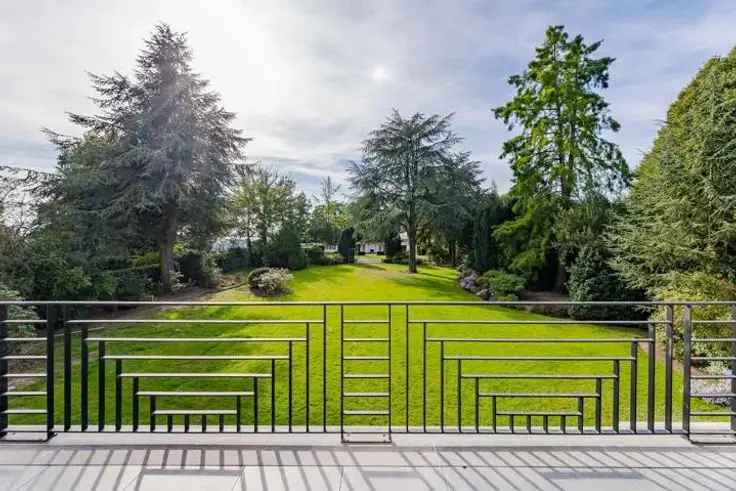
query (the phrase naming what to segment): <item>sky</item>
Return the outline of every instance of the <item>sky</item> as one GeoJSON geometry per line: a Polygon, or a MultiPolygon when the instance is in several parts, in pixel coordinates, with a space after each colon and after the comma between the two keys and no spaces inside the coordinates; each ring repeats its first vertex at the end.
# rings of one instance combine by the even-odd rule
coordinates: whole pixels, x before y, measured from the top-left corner
{"type": "Polygon", "coordinates": [[[513,96],[507,78],[525,69],[550,24],[563,24],[571,34],[582,34],[588,42],[604,40],[599,55],[616,57],[606,97],[622,130],[607,137],[619,144],[632,169],[649,148],[671,102],[709,57],[726,54],[736,43],[736,1],[577,0],[451,1],[398,1],[221,0],[209,2],[173,0],[136,0],[93,2],[86,0],[0,0],[0,164],[51,170],[55,164],[55,151],[40,131],[44,127],[69,135],[81,135],[81,130],[67,121],[66,112],[95,113],[88,74],[132,73],[137,53],[157,22],[168,22],[175,30],[187,32],[196,70],[211,81],[212,88],[221,94],[224,107],[239,114],[234,124],[254,140],[246,146],[248,161],[261,161],[293,176],[308,193],[315,193],[326,175],[345,183],[349,161],[360,158],[360,142],[396,108],[404,115],[454,113],[454,130],[465,139],[457,149],[470,151],[482,164],[487,184],[494,180],[502,192],[509,188],[512,176],[507,163],[500,158],[502,142],[511,135],[503,124],[493,118],[491,109],[513,96]]]}

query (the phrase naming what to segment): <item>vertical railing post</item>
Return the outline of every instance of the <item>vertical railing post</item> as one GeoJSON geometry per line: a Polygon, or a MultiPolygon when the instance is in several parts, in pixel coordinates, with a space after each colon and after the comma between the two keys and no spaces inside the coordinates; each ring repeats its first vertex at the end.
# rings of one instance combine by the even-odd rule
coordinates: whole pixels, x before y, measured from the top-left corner
{"type": "MultiPolygon", "coordinates": [[[[292,424],[293,391],[292,376],[292,370],[293,342],[289,340],[288,345],[288,359],[287,363],[288,373],[287,383],[288,391],[287,397],[288,411],[288,432],[290,433],[293,431],[292,424]]],[[[309,359],[307,356],[306,363],[309,364],[309,359]]],[[[307,406],[308,408],[308,401],[307,406]]]]}
{"type": "Polygon", "coordinates": [[[58,306],[54,305],[47,307],[47,322],[46,345],[46,379],[47,425],[47,439],[54,436],[53,427],[54,429],[54,406],[55,402],[54,397],[55,390],[54,383],[54,351],[55,329],[57,325],[60,314],[58,306]]]}
{"type": "MultiPolygon", "coordinates": [[[[731,334],[735,341],[731,343],[731,354],[732,358],[731,363],[731,393],[736,395],[736,304],[732,304],[732,319],[733,321],[731,334]]],[[[736,430],[736,398],[732,397],[730,400],[731,422],[731,430],[736,430]]]]}
{"type": "Polygon", "coordinates": [[[4,358],[9,352],[9,345],[5,338],[8,338],[8,324],[5,322],[8,317],[8,305],[0,305],[0,438],[6,437],[8,422],[8,416],[4,413],[8,408],[8,398],[6,394],[8,390],[8,380],[6,376],[8,372],[8,362],[4,358]]]}
{"type": "Polygon", "coordinates": [[[59,314],[58,323],[55,329],[63,331],[63,349],[64,391],[64,431],[69,431],[71,427],[71,414],[72,392],[72,359],[71,330],[70,325],[66,322],[67,312],[66,306],[62,306],[59,314]]]}
{"type": "Polygon", "coordinates": [[[427,323],[423,321],[422,326],[423,347],[422,354],[422,388],[423,392],[422,403],[422,422],[423,432],[427,433],[427,323]]]}
{"type": "Polygon", "coordinates": [[[139,388],[139,379],[136,375],[132,380],[132,431],[137,433],[139,426],[139,398],[138,394],[139,388]]]}
{"type": "Polygon", "coordinates": [[[649,348],[648,349],[648,358],[647,405],[647,428],[650,433],[655,433],[655,380],[656,358],[656,331],[654,322],[648,325],[649,348]]]}
{"type": "Polygon", "coordinates": [[[612,424],[612,428],[615,433],[619,433],[620,425],[620,400],[620,373],[621,373],[619,360],[617,359],[613,361],[613,374],[614,376],[612,393],[613,391],[612,424]]]}
{"type": "Polygon", "coordinates": [[[270,390],[271,402],[270,406],[271,408],[271,432],[275,434],[276,420],[276,399],[275,395],[276,389],[276,360],[272,358],[271,361],[271,392],[270,390]]]}
{"type": "Polygon", "coordinates": [[[444,341],[440,341],[440,408],[440,429],[443,434],[445,431],[445,425],[444,421],[445,417],[445,407],[444,403],[445,401],[444,384],[445,386],[444,378],[445,364],[444,345],[444,341]]]}
{"type": "Polygon", "coordinates": [[[392,319],[392,307],[390,303],[388,306],[388,374],[389,377],[388,382],[388,429],[389,436],[392,432],[392,400],[393,402],[392,391],[393,384],[392,369],[393,360],[392,353],[392,347],[393,339],[392,332],[393,328],[392,319]]]}
{"type": "Polygon", "coordinates": [[[122,360],[116,360],[114,365],[115,369],[115,431],[118,432],[121,430],[122,412],[122,360]]]}
{"type": "Polygon", "coordinates": [[[673,362],[673,348],[674,344],[673,337],[673,327],[674,315],[673,306],[669,304],[665,307],[666,322],[665,327],[665,402],[665,429],[668,433],[672,433],[672,411],[673,403],[672,399],[673,395],[672,389],[673,385],[673,378],[672,374],[673,362]]]}
{"type": "Polygon", "coordinates": [[[106,346],[104,341],[99,341],[98,344],[98,431],[103,432],[105,425],[105,415],[106,411],[105,402],[105,374],[106,346]]]}
{"type": "Polygon", "coordinates": [[[306,357],[305,370],[305,418],[306,432],[310,432],[310,367],[311,363],[310,350],[310,323],[306,323],[306,332],[305,353],[306,357]]]}
{"type": "Polygon", "coordinates": [[[457,399],[456,403],[457,415],[457,427],[458,433],[462,433],[462,385],[461,381],[462,373],[462,361],[458,358],[456,365],[456,383],[457,399]]]}
{"type": "Polygon", "coordinates": [[[637,368],[638,364],[638,354],[639,348],[637,340],[631,343],[631,351],[630,355],[631,359],[630,363],[631,367],[630,374],[630,428],[633,433],[637,433],[637,394],[638,372],[637,368]]]}
{"type": "Polygon", "coordinates": [[[691,317],[691,305],[685,305],[683,312],[683,398],[682,423],[683,431],[687,436],[690,432],[690,404],[691,382],[691,317]]]}
{"type": "Polygon", "coordinates": [[[405,428],[407,433],[409,433],[409,413],[410,395],[410,379],[409,354],[410,346],[409,323],[409,305],[405,304],[404,308],[405,324],[405,378],[405,406],[404,410],[405,416],[405,428]]]}
{"type": "Polygon", "coordinates": [[[327,305],[323,303],[322,308],[322,376],[322,415],[323,431],[327,433],[327,399],[327,367],[326,369],[327,361],[327,331],[328,327],[327,320],[327,305]]]}
{"type": "Polygon", "coordinates": [[[88,336],[88,328],[86,324],[81,324],[80,341],[80,355],[81,359],[80,364],[80,417],[81,431],[86,431],[88,428],[88,416],[89,380],[88,382],[89,374],[89,348],[87,340],[88,336]]]}
{"type": "Polygon", "coordinates": [[[595,392],[596,396],[595,403],[595,432],[601,434],[602,406],[602,378],[596,378],[595,383],[595,392]]]}
{"type": "Polygon", "coordinates": [[[340,360],[340,378],[339,390],[340,408],[340,418],[339,416],[341,437],[344,442],[344,367],[344,340],[343,342],[344,334],[344,307],[341,303],[339,307],[339,324],[340,354],[339,352],[340,360]]]}

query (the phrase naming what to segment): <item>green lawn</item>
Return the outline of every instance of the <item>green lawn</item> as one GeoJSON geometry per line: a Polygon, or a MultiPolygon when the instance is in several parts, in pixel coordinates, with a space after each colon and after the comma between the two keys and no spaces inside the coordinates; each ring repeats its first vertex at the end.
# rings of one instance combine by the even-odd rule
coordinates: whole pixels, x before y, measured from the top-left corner
{"type": "MultiPolygon", "coordinates": [[[[361,264],[309,268],[294,274],[293,293],[276,300],[301,301],[410,300],[478,300],[475,296],[457,288],[454,269],[423,266],[417,275],[408,275],[402,265],[361,264]]],[[[477,306],[411,306],[411,319],[456,319],[539,320],[539,325],[429,325],[427,336],[469,337],[616,338],[628,339],[647,335],[643,330],[632,328],[544,324],[550,318],[513,309],[477,306]]],[[[230,337],[305,336],[305,325],[156,325],[122,327],[93,333],[89,336],[126,337],[230,337]]],[[[628,356],[631,345],[599,343],[500,344],[448,342],[445,346],[445,354],[580,356],[628,356]]],[[[108,343],[107,354],[189,354],[196,355],[255,354],[286,354],[286,343],[242,344],[224,342],[211,344],[108,343]]],[[[172,309],[158,314],[160,318],[265,319],[321,319],[322,306],[275,306],[264,300],[263,306],[190,308],[172,309]]],[[[563,373],[611,374],[612,362],[552,362],[464,361],[463,372],[556,374],[563,373]]],[[[270,361],[125,361],[123,372],[193,372],[198,371],[269,372],[270,361]]],[[[402,306],[392,308],[392,385],[393,424],[405,425],[405,417],[405,312],[402,306]]],[[[340,408],[339,390],[339,306],[327,307],[327,424],[338,424],[340,408]]],[[[481,392],[593,392],[593,381],[521,380],[481,381],[481,392]]],[[[412,325],[409,337],[409,388],[410,396],[409,425],[422,425],[422,325],[412,325]]],[[[310,325],[310,424],[322,425],[323,357],[322,324],[310,325]]],[[[141,390],[251,390],[250,380],[188,380],[169,378],[141,381],[141,390]]],[[[427,355],[427,425],[440,424],[439,343],[431,343],[427,355]]],[[[305,415],[305,343],[293,343],[293,424],[303,426],[305,415]]],[[[505,399],[499,403],[499,410],[574,410],[575,400],[535,399],[505,399]]],[[[276,364],[276,425],[288,423],[287,364],[279,360],[276,364]]],[[[445,425],[457,424],[456,364],[450,361],[445,368],[445,425]]],[[[232,399],[161,398],[158,408],[233,408],[232,399]]],[[[97,422],[97,346],[90,344],[89,424],[97,422]]],[[[638,353],[638,420],[646,418],[647,355],[644,348],[638,353]]],[[[72,338],[74,351],[72,410],[73,423],[78,424],[80,412],[79,359],[79,337],[72,338]]],[[[386,306],[346,306],[344,319],[387,319],[386,306]]],[[[345,327],[345,337],[379,337],[387,335],[388,327],[380,324],[356,324],[345,327]]],[[[475,417],[472,380],[462,384],[463,425],[472,425],[475,417]]],[[[63,406],[61,342],[56,343],[56,420],[61,423],[63,406]]],[[[628,421],[629,381],[629,362],[621,362],[620,419],[628,421]]],[[[106,416],[108,425],[114,420],[114,365],[106,363],[106,416]]],[[[345,343],[346,355],[385,354],[387,346],[379,343],[345,343]]],[[[664,364],[656,362],[656,415],[662,421],[664,413],[664,364]]],[[[260,383],[259,422],[270,424],[270,383],[265,380],[260,383]]],[[[207,297],[214,301],[262,300],[240,287],[207,297]]],[[[351,361],[346,372],[384,372],[387,361],[351,361]]],[[[603,426],[611,425],[612,381],[603,381],[603,426]]],[[[385,408],[385,398],[346,400],[345,409],[385,408]]],[[[352,381],[345,391],[385,391],[386,381],[352,381]]],[[[674,420],[680,420],[682,385],[681,371],[674,370],[674,420]]],[[[131,422],[131,382],[126,379],[123,389],[123,423],[131,422]]],[[[345,424],[381,424],[386,420],[376,417],[351,418],[345,424]]],[[[244,400],[243,424],[252,423],[252,399],[244,400]]],[[[490,411],[488,399],[480,407],[481,424],[488,424],[490,411]]],[[[42,399],[15,400],[15,405],[43,407],[42,399]]],[[[586,424],[593,424],[593,400],[585,402],[586,424]]],[[[141,400],[141,424],[148,424],[148,401],[141,400]]],[[[694,409],[715,408],[701,401],[693,400],[694,409]]],[[[10,422],[31,422],[19,417],[10,422]]],[[[27,390],[43,389],[39,384],[27,390]]]]}

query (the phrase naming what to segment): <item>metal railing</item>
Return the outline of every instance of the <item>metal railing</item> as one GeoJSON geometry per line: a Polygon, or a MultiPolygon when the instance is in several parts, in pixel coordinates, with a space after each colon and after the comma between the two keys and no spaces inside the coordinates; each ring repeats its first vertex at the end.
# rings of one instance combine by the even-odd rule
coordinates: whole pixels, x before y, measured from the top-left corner
{"type": "Polygon", "coordinates": [[[377,437],[389,442],[393,433],[441,433],[684,434],[736,435],[736,303],[722,302],[437,302],[0,302],[0,435],[42,432],[49,438],[59,432],[339,432],[345,442],[377,437]],[[647,319],[577,320],[520,314],[514,307],[576,305],[641,308],[660,311],[647,319]],[[105,308],[149,307],[177,309],[140,319],[140,312],[113,318],[105,308]],[[44,320],[9,319],[12,305],[36,308],[44,320]],[[23,337],[13,332],[21,325],[32,326],[44,336],[23,337]],[[699,316],[700,308],[729,312],[716,318],[699,316]],[[720,364],[721,372],[707,371],[707,364],[720,364]]]}

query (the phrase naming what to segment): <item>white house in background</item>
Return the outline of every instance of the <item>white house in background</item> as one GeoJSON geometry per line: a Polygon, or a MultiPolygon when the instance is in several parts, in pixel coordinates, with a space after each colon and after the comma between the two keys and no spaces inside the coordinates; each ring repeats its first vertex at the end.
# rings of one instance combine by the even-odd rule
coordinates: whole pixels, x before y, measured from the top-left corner
{"type": "Polygon", "coordinates": [[[406,253],[408,253],[409,249],[409,245],[408,234],[405,232],[400,232],[399,236],[400,236],[402,250],[406,253]]]}
{"type": "Polygon", "coordinates": [[[336,244],[325,244],[324,247],[325,252],[328,253],[337,253],[338,251],[338,245],[336,244]]]}
{"type": "Polygon", "coordinates": [[[362,241],[358,244],[359,252],[363,254],[384,254],[384,241],[362,241]]]}

